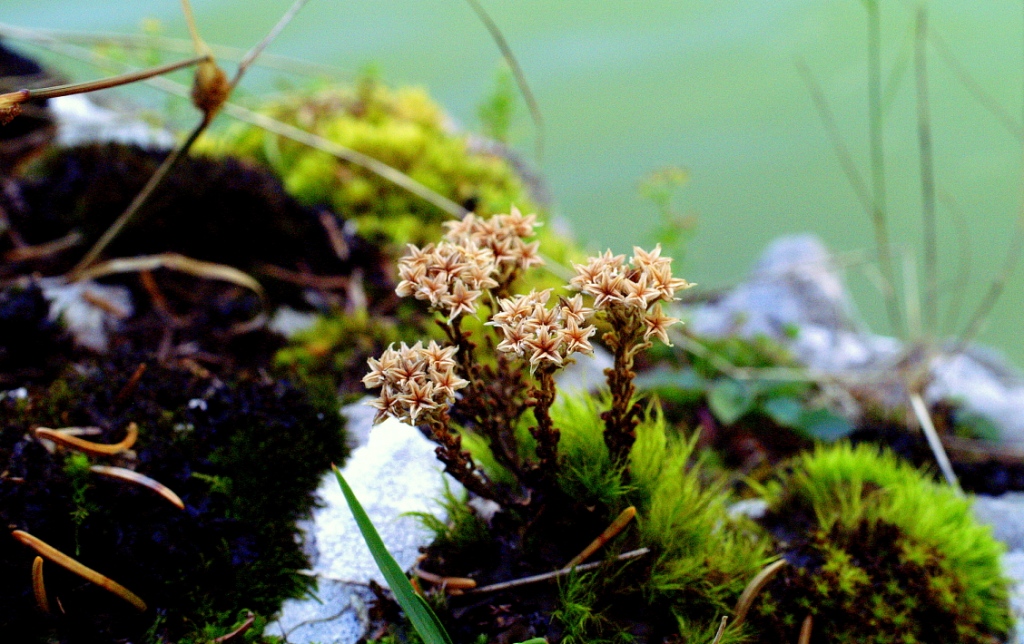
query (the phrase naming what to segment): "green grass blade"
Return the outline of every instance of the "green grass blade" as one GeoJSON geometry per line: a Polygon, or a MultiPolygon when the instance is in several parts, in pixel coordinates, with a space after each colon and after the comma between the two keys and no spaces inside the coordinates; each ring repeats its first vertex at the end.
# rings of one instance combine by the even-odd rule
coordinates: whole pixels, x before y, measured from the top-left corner
{"type": "Polygon", "coordinates": [[[396,600],[408,617],[425,644],[452,644],[452,641],[433,611],[423,598],[416,593],[404,572],[388,551],[371,521],[337,467],[333,467],[337,479],[362,535],[374,558],[377,565],[395,596],[396,600]]]}

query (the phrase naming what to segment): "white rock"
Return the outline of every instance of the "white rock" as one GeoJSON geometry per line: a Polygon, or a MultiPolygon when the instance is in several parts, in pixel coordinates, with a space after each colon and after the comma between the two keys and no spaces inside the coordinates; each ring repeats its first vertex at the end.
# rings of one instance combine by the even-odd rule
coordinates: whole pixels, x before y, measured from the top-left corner
{"type": "Polygon", "coordinates": [[[64,146],[71,146],[96,141],[109,141],[170,149],[176,142],[172,134],[166,130],[154,126],[135,116],[101,107],[82,94],[49,99],[48,105],[58,123],[57,144],[64,146]]]}
{"type": "MultiPolygon", "coordinates": [[[[389,551],[404,570],[414,566],[420,548],[430,544],[433,535],[414,518],[406,515],[411,512],[428,512],[438,516],[444,515],[438,503],[444,492],[442,468],[434,453],[435,446],[416,429],[391,418],[371,429],[373,410],[363,404],[346,407],[350,433],[359,444],[342,470],[343,475],[371,519],[389,551]]],[[[314,575],[319,581],[319,599],[289,600],[284,604],[277,622],[267,627],[267,633],[273,635],[285,633],[290,644],[352,644],[363,635],[366,627],[365,604],[369,597],[366,585],[372,580],[387,587],[359,531],[333,473],[323,478],[318,494],[323,504],[306,525],[306,546],[310,551],[314,575]]],[[[457,482],[448,480],[453,492],[461,493],[462,488],[457,482]]]]}
{"type": "Polygon", "coordinates": [[[101,352],[106,350],[108,341],[107,333],[117,328],[120,322],[132,314],[133,308],[130,293],[126,287],[109,286],[90,281],[68,283],[59,278],[43,278],[38,282],[44,296],[50,303],[49,317],[53,320],[60,319],[79,345],[101,352]]]}
{"type": "MultiPolygon", "coordinates": [[[[770,245],[747,280],[716,301],[693,308],[689,328],[697,335],[717,337],[735,334],[751,338],[762,334],[783,343],[803,365],[818,373],[875,380],[876,403],[905,406],[906,393],[894,367],[904,357],[905,345],[895,338],[871,334],[858,319],[838,271],[824,245],[812,234],[779,238],[770,245]]],[[[960,354],[942,354],[930,364],[931,380],[924,394],[928,401],[952,400],[970,411],[988,418],[1000,429],[1002,443],[1024,444],[1024,377],[989,350],[973,346],[960,354]]]]}

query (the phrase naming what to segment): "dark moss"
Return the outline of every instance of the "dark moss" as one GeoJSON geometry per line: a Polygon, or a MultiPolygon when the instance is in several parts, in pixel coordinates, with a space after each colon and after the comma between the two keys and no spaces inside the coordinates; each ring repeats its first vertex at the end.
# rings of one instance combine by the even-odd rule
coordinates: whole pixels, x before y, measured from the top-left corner
{"type": "Polygon", "coordinates": [[[765,643],[796,641],[805,615],[813,616],[813,642],[864,643],[991,643],[993,636],[968,615],[962,614],[957,599],[964,590],[946,566],[943,555],[934,548],[916,543],[892,523],[864,521],[852,530],[836,526],[830,531],[816,531],[792,547],[785,556],[793,565],[786,567],[762,594],[751,622],[765,643]]]}
{"type": "Polygon", "coordinates": [[[59,325],[49,319],[49,305],[38,286],[30,283],[26,288],[11,288],[0,290],[0,389],[7,387],[17,387],[55,375],[70,348],[71,342],[59,325]]]}
{"type": "Polygon", "coordinates": [[[185,641],[209,623],[230,626],[243,608],[265,615],[273,613],[284,598],[303,594],[310,582],[295,572],[309,565],[295,538],[295,520],[307,514],[314,504],[313,493],[325,468],[344,455],[343,432],[336,408],[313,405],[304,392],[285,382],[247,376],[217,376],[161,365],[146,357],[148,367],[132,394],[118,396],[143,357],[124,354],[107,360],[79,365],[44,391],[32,391],[27,400],[0,400],[0,516],[7,528],[27,531],[131,589],[150,605],[142,615],[114,596],[51,565],[45,568],[50,600],[59,599],[65,613],[56,618],[39,612],[32,597],[29,572],[34,553],[11,538],[0,539],[0,630],[25,634],[24,641],[91,642],[144,641],[176,642],[185,641]],[[97,477],[80,477],[64,452],[52,453],[27,433],[34,426],[99,426],[103,431],[96,441],[114,442],[122,438],[129,422],[137,422],[141,432],[133,453],[101,461],[130,467],[170,487],[184,499],[182,512],[148,490],[97,477]]]}
{"type": "MultiPolygon", "coordinates": [[[[287,194],[280,182],[265,167],[228,157],[216,159],[190,155],[176,166],[134,219],[108,247],[106,257],[146,255],[174,252],[199,260],[229,265],[253,274],[263,282],[273,300],[303,305],[302,285],[281,278],[281,268],[293,275],[346,276],[359,266],[370,288],[380,279],[387,282],[378,266],[379,255],[360,239],[344,232],[344,223],[326,208],[303,206],[287,194]],[[346,248],[339,254],[321,220],[321,214],[333,221],[346,248]]],[[[6,206],[13,227],[28,245],[49,242],[74,231],[82,235],[82,242],[73,250],[30,264],[32,269],[55,275],[70,270],[85,248],[97,240],[132,201],[166,155],[165,151],[111,143],[80,146],[55,151],[17,182],[6,206]]]]}

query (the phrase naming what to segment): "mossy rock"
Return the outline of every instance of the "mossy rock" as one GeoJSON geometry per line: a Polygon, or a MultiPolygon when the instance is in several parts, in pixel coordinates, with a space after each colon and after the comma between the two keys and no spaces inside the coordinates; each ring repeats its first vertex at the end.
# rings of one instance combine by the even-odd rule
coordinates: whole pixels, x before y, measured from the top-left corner
{"type": "Polygon", "coordinates": [[[1002,545],[992,537],[991,529],[976,522],[971,511],[970,501],[889,453],[868,445],[840,444],[797,458],[790,471],[773,491],[767,524],[776,535],[788,564],[765,590],[755,607],[752,622],[767,641],[795,641],[806,615],[813,617],[814,641],[878,644],[897,643],[987,643],[1004,640],[1012,622],[1008,605],[1008,582],[1001,569],[1002,545]]]}
{"type": "Polygon", "coordinates": [[[149,605],[142,614],[117,597],[53,565],[45,564],[46,589],[55,614],[45,615],[34,601],[30,573],[35,552],[7,536],[0,547],[0,628],[26,642],[203,642],[229,631],[239,613],[247,610],[269,617],[285,598],[303,595],[312,582],[298,572],[310,565],[296,539],[296,521],[309,513],[322,472],[346,454],[341,421],[335,406],[318,403],[290,383],[245,375],[214,376],[194,368],[161,366],[149,356],[122,355],[77,365],[44,390],[30,390],[27,399],[0,399],[0,516],[8,529],[28,532],[130,589],[149,605]],[[133,451],[100,458],[49,449],[29,432],[35,427],[96,426],[103,431],[88,439],[109,444],[122,439],[129,423],[138,423],[139,437],[133,451]],[[167,486],[181,497],[186,508],[182,511],[145,488],[97,476],[88,469],[90,463],[126,466],[167,486]],[[120,394],[142,360],[148,365],[134,389],[120,394]]]}

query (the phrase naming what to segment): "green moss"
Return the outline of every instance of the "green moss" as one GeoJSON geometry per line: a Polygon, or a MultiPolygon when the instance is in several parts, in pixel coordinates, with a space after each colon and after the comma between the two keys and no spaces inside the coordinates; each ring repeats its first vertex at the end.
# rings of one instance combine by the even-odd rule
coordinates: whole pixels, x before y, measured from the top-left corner
{"type": "MultiPolygon", "coordinates": [[[[524,544],[542,551],[566,540],[566,531],[576,538],[562,564],[630,504],[638,508],[637,521],[602,550],[606,556],[641,547],[649,547],[652,553],[639,559],[615,564],[597,574],[576,574],[562,581],[553,609],[560,641],[612,642],[649,641],[648,637],[678,637],[682,641],[711,641],[722,615],[730,615],[744,587],[770,559],[766,540],[752,524],[735,521],[727,514],[730,493],[715,473],[695,451],[696,438],[683,438],[671,432],[657,407],[649,407],[625,467],[614,467],[603,439],[604,424],[599,414],[608,404],[597,396],[559,396],[550,414],[561,431],[557,480],[566,505],[548,511],[565,515],[555,519],[541,517],[536,524],[546,526],[524,544]]],[[[480,464],[490,463],[484,443],[468,437],[466,444],[480,464]]],[[[744,633],[731,630],[722,642],[739,641],[744,633]]]]}
{"type": "Polygon", "coordinates": [[[761,630],[784,641],[793,638],[805,614],[813,615],[816,632],[828,633],[835,642],[988,642],[992,636],[1004,636],[1010,626],[1006,580],[1000,566],[1001,544],[992,537],[990,528],[977,523],[970,510],[970,501],[886,452],[864,445],[853,447],[843,444],[799,457],[788,475],[772,489],[770,523],[778,534],[788,534],[787,558],[791,563],[767,589],[755,620],[761,630]]]}

